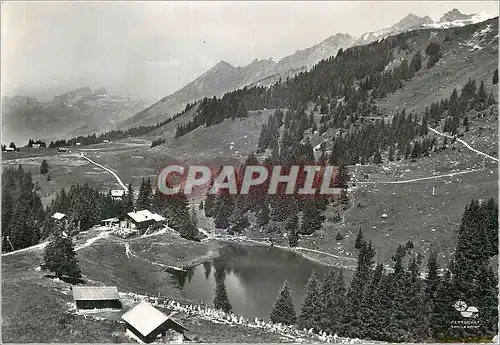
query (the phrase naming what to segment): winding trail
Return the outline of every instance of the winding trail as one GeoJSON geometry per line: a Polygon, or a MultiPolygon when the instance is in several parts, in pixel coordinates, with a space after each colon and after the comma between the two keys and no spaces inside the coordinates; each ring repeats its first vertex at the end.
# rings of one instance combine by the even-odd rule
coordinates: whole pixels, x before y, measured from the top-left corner
{"type": "Polygon", "coordinates": [[[496,158],[485,153],[476,149],[475,149],[462,139],[456,138],[454,136],[448,135],[444,133],[440,132],[433,128],[429,127],[427,128],[436,134],[452,139],[454,138],[465,146],[470,150],[486,157],[498,163],[498,158],[496,158]]]}
{"type": "Polygon", "coordinates": [[[472,170],[467,170],[450,173],[425,177],[406,180],[394,181],[356,181],[356,183],[363,184],[400,184],[416,182],[420,181],[436,179],[446,177],[451,177],[456,175],[460,175],[473,172],[480,171],[482,170],[480,169],[470,169],[472,170]]]}
{"type": "Polygon", "coordinates": [[[46,241],[32,246],[17,250],[5,253],[4,253],[1,255],[2,257],[9,256],[14,254],[21,253],[32,250],[37,249],[44,249],[45,247],[49,242],[50,241],[46,241]]]}
{"type": "Polygon", "coordinates": [[[108,168],[92,160],[86,156],[82,153],[81,152],[81,157],[82,157],[91,163],[97,166],[111,174],[117,181],[124,190],[128,190],[127,186],[124,184],[120,178],[115,172],[108,168]]]}

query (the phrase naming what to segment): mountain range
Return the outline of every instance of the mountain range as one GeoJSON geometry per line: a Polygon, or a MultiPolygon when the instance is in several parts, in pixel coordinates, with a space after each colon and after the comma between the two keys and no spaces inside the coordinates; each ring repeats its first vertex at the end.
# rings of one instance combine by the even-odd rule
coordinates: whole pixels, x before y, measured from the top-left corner
{"type": "Polygon", "coordinates": [[[337,54],[339,50],[376,41],[395,34],[411,30],[426,28],[441,28],[458,27],[486,20],[490,16],[462,14],[458,9],[453,9],[442,16],[436,23],[428,16],[421,17],[413,14],[409,14],[390,27],[362,34],[358,38],[346,33],[336,33],[317,44],[276,61],[272,59],[255,59],[247,65],[236,67],[222,60],[193,81],[172,94],[166,96],[155,103],[151,100],[130,98],[109,95],[104,87],[93,91],[88,87],[80,87],[53,97],[49,101],[24,96],[4,97],[2,106],[3,120],[2,141],[25,141],[29,138],[51,140],[106,131],[112,129],[124,129],[136,126],[156,124],[185,109],[186,105],[197,101],[205,97],[219,97],[228,92],[247,86],[262,86],[267,87],[279,81],[306,71],[322,60],[337,54]]]}
{"type": "Polygon", "coordinates": [[[51,140],[105,131],[114,128],[116,124],[131,116],[146,107],[150,101],[145,99],[138,99],[109,95],[104,87],[94,90],[89,87],[81,87],[58,95],[47,101],[25,96],[3,97],[2,102],[2,143],[14,141],[18,144],[24,144],[29,138],[51,140]]]}
{"type": "Polygon", "coordinates": [[[219,62],[205,73],[179,90],[165,97],[141,112],[119,124],[118,128],[126,128],[134,126],[154,124],[183,110],[188,103],[192,103],[205,97],[220,96],[227,92],[247,86],[268,86],[309,69],[320,61],[334,55],[341,49],[345,49],[352,46],[367,44],[380,39],[406,31],[422,28],[441,28],[458,27],[486,20],[491,16],[485,15],[470,15],[461,13],[458,9],[453,9],[442,16],[438,22],[434,22],[429,16],[420,17],[414,14],[409,14],[390,27],[371,32],[367,32],[356,38],[346,33],[338,33],[331,36],[319,43],[303,50],[299,50],[293,54],[285,57],[277,62],[271,59],[256,59],[246,66],[240,67],[235,67],[224,61],[219,62]]]}

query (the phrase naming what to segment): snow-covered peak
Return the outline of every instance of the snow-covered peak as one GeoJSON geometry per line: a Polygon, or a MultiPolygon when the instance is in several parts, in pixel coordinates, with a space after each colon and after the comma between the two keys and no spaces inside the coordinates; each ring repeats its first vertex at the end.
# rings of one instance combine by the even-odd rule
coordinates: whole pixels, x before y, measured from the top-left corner
{"type": "Polygon", "coordinates": [[[480,14],[473,14],[467,19],[461,19],[450,21],[440,22],[442,21],[431,24],[426,24],[423,26],[429,28],[444,29],[454,27],[460,27],[485,21],[492,18],[497,16],[493,14],[479,13],[480,14]]]}
{"type": "Polygon", "coordinates": [[[447,22],[451,22],[459,20],[466,20],[471,19],[473,15],[470,15],[464,14],[457,9],[455,8],[450,11],[447,12],[440,18],[439,23],[447,22]]]}
{"type": "Polygon", "coordinates": [[[423,25],[424,24],[429,24],[433,23],[433,21],[429,16],[421,17],[417,15],[410,13],[405,17],[391,27],[392,31],[402,31],[419,27],[423,25]]]}

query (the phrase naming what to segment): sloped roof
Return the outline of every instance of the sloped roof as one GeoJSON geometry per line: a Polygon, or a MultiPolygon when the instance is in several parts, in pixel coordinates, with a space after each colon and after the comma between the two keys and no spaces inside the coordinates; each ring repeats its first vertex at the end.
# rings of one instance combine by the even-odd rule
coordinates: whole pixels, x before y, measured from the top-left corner
{"type": "Polygon", "coordinates": [[[137,330],[140,333],[144,336],[148,335],[159,326],[168,320],[168,317],[163,313],[148,303],[143,301],[138,304],[132,309],[123,315],[122,314],[122,319],[137,330]]]}
{"type": "Polygon", "coordinates": [[[110,218],[101,220],[101,222],[117,222],[120,220],[116,217],[112,217],[114,218],[110,218]]]}
{"type": "Polygon", "coordinates": [[[111,190],[110,192],[111,196],[116,197],[120,197],[126,195],[125,190],[111,190]]]}
{"type": "Polygon", "coordinates": [[[165,220],[165,218],[155,213],[152,213],[148,210],[139,210],[141,211],[127,213],[127,215],[135,221],[139,223],[142,222],[149,220],[161,221],[165,220]]]}
{"type": "Polygon", "coordinates": [[[58,219],[56,220],[60,220],[64,218],[65,216],[66,218],[66,215],[62,213],[56,212],[55,212],[52,217],[53,218],[58,219]]]}
{"type": "Polygon", "coordinates": [[[154,213],[153,212],[152,216],[154,220],[160,222],[160,221],[164,221],[165,219],[164,217],[158,214],[154,213]]]}
{"type": "Polygon", "coordinates": [[[116,286],[98,286],[100,287],[94,286],[75,286],[72,288],[73,292],[73,298],[75,301],[82,300],[119,300],[119,296],[118,291],[116,286]]]}

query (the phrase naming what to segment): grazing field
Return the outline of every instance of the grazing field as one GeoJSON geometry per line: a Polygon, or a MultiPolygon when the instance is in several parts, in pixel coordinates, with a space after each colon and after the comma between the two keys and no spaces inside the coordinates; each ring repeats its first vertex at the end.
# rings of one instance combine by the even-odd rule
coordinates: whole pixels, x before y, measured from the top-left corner
{"type": "Polygon", "coordinates": [[[65,153],[58,153],[54,151],[50,151],[42,155],[29,156],[24,151],[22,157],[15,158],[3,156],[3,167],[23,165],[23,168],[31,172],[33,181],[40,187],[38,191],[44,206],[48,205],[57,192],[64,188],[68,189],[73,184],[79,183],[82,184],[87,183],[91,186],[103,192],[107,193],[111,189],[119,189],[121,188],[115,179],[108,173],[85,160],[77,152],[65,153]],[[50,182],[47,178],[47,174],[43,175],[40,174],[40,165],[44,159],[48,162],[49,168],[50,182]]]}

